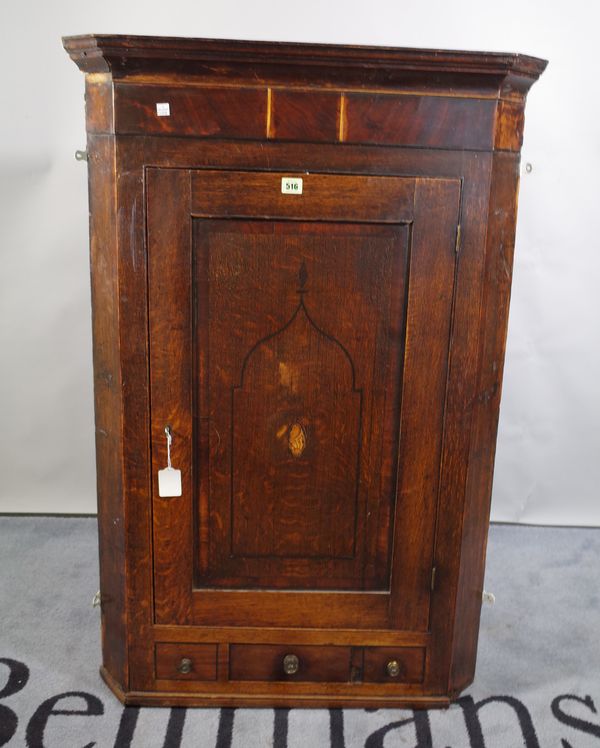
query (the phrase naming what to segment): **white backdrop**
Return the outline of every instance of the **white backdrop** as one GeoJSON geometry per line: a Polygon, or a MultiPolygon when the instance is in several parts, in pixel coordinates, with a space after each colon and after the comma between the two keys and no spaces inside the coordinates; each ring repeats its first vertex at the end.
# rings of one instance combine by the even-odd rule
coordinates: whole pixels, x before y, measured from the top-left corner
{"type": "Polygon", "coordinates": [[[64,0],[50,3],[24,0],[0,5],[0,67],[3,76],[0,103],[0,512],[90,513],[95,511],[86,165],[74,161],[74,150],[85,147],[83,77],[61,48],[60,35],[91,32],[174,35],[527,52],[551,60],[548,68],[529,96],[522,163],[532,163],[532,173],[522,173],[515,271],[493,498],[493,519],[534,523],[600,525],[600,218],[598,178],[600,157],[596,2],[575,0],[566,6],[557,0],[453,0],[426,0],[408,4],[397,0],[211,1],[171,0],[167,3],[64,0]]]}

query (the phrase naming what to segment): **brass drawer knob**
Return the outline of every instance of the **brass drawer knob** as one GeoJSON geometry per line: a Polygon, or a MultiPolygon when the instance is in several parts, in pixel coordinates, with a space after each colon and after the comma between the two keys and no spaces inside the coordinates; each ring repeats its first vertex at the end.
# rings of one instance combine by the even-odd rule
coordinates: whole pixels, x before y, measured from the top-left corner
{"type": "Polygon", "coordinates": [[[293,654],[289,654],[284,657],[283,662],[283,669],[286,675],[292,675],[297,673],[299,668],[299,660],[297,656],[293,654]]]}
{"type": "Polygon", "coordinates": [[[400,666],[398,660],[390,660],[387,664],[387,672],[390,677],[398,677],[400,673],[400,666]]]}
{"type": "Polygon", "coordinates": [[[183,674],[189,674],[192,670],[193,664],[191,659],[187,658],[182,658],[180,663],[178,667],[178,671],[183,674]]]}

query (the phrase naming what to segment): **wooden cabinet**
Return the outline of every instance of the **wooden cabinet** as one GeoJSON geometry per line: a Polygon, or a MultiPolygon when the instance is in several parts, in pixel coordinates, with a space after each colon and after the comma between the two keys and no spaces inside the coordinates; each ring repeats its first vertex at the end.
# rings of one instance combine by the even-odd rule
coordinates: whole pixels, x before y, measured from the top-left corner
{"type": "Polygon", "coordinates": [[[298,706],[444,706],[472,681],[474,670],[514,237],[519,157],[526,91],[546,66],[542,60],[516,55],[116,36],[67,37],[63,44],[86,77],[103,652],[102,674],[119,698],[130,704],[298,706]],[[168,462],[167,429],[173,468],[180,471],[181,490],[164,497],[157,478],[168,462]]]}

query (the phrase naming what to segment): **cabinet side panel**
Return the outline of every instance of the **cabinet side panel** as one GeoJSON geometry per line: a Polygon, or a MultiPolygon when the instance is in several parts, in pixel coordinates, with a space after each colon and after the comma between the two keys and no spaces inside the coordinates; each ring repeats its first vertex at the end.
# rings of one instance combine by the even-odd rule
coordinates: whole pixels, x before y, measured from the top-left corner
{"type": "Polygon", "coordinates": [[[493,159],[489,219],[486,243],[486,260],[480,326],[479,376],[475,399],[463,521],[463,530],[451,677],[451,691],[460,691],[471,682],[474,675],[485,566],[485,558],[498,420],[508,318],[514,247],[519,169],[519,155],[509,153],[495,153],[493,159]]]}
{"type": "Polygon", "coordinates": [[[115,146],[113,137],[90,138],[88,139],[89,165],[90,243],[94,380],[98,516],[102,626],[102,646],[104,667],[118,683],[125,684],[127,675],[126,654],[125,578],[125,530],[123,501],[121,436],[122,420],[121,380],[118,319],[118,261],[115,225],[115,146]]]}

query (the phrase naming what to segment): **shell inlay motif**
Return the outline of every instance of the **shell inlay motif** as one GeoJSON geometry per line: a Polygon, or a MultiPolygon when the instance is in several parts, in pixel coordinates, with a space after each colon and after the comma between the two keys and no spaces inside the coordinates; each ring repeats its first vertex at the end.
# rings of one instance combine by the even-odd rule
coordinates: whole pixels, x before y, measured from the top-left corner
{"type": "Polygon", "coordinates": [[[306,433],[301,424],[296,422],[290,427],[288,437],[288,446],[291,453],[294,457],[300,457],[304,451],[306,444],[306,433]]]}

